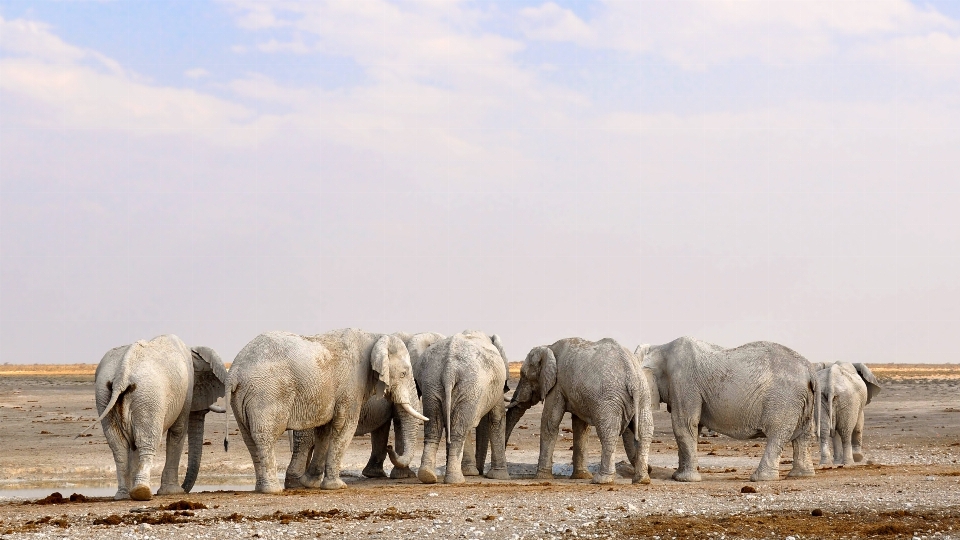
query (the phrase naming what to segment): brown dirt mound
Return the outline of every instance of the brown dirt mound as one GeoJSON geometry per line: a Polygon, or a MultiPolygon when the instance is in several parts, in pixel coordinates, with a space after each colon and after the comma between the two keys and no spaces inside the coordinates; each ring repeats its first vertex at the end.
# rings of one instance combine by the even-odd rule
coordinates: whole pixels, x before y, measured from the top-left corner
{"type": "Polygon", "coordinates": [[[960,527],[960,507],[934,511],[898,511],[874,513],[833,513],[821,511],[817,517],[810,511],[794,511],[722,516],[690,516],[658,515],[631,518],[625,521],[610,524],[608,528],[619,536],[648,538],[655,536],[683,539],[704,538],[710,535],[725,535],[731,537],[755,537],[801,535],[806,539],[815,538],[893,537],[908,535],[923,535],[960,527]]]}
{"type": "Polygon", "coordinates": [[[207,506],[202,503],[182,500],[168,504],[159,506],[160,510],[190,510],[207,509],[207,506]]]}

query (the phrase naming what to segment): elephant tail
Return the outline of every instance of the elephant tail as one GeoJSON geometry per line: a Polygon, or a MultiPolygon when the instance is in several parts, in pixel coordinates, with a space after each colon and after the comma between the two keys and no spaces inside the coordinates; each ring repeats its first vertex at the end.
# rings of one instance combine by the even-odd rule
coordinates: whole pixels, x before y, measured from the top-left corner
{"type": "Polygon", "coordinates": [[[130,385],[130,366],[132,354],[147,344],[143,341],[139,341],[128,347],[120,361],[117,371],[109,383],[111,391],[111,397],[102,413],[94,422],[80,433],[74,439],[81,437],[103,420],[113,409],[122,394],[129,389],[133,390],[136,385],[130,385]]]}
{"type": "Polygon", "coordinates": [[[229,422],[231,407],[231,397],[234,387],[234,383],[228,376],[226,386],[225,384],[224,405],[225,412],[224,416],[225,418],[224,447],[224,451],[227,452],[229,448],[228,435],[229,437],[229,422]]]}
{"type": "Polygon", "coordinates": [[[444,380],[444,397],[442,404],[444,419],[444,429],[446,432],[446,436],[448,444],[450,443],[451,427],[451,418],[452,396],[454,381],[450,380],[444,380]]]}
{"type": "MultiPolygon", "coordinates": [[[[634,430],[634,438],[635,442],[639,442],[641,438],[641,422],[642,400],[642,382],[638,380],[632,389],[634,410],[633,418],[634,430]]],[[[638,377],[645,377],[642,373],[638,377]]]]}
{"type": "Polygon", "coordinates": [[[811,413],[813,421],[813,428],[817,438],[820,436],[820,431],[823,420],[822,390],[816,370],[811,370],[809,380],[809,387],[812,393],[812,404],[813,409],[811,413]]]}

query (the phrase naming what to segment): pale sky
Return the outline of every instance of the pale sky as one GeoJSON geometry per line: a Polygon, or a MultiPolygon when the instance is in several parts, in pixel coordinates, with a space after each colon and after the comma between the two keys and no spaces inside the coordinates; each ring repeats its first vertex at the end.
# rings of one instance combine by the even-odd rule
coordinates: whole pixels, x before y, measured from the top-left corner
{"type": "Polygon", "coordinates": [[[953,345],[960,323],[960,2],[764,0],[758,1],[314,1],[308,2],[0,1],[0,363],[96,363],[109,348],[167,332],[217,349],[227,362],[255,335],[272,329],[312,334],[352,325],[376,332],[481,330],[500,335],[511,360],[520,361],[531,347],[566,337],[615,338],[629,348],[688,335],[730,347],[758,339],[781,342],[814,361],[957,362],[953,345]]]}

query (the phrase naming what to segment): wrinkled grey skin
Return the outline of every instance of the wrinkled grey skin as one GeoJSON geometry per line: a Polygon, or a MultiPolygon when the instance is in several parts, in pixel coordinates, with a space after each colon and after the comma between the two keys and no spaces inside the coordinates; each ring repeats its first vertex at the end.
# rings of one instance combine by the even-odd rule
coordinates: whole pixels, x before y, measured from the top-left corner
{"type": "Polygon", "coordinates": [[[166,456],[158,494],[174,494],[188,492],[193,487],[201,462],[204,415],[210,410],[224,411],[212,404],[224,393],[224,382],[227,372],[216,352],[206,346],[189,349],[176,335],[163,335],[153,339],[111,349],[104,355],[97,368],[95,378],[96,400],[101,424],[116,464],[118,487],[115,499],[151,500],[150,471],[162,438],[166,433],[166,456]],[[182,486],[177,483],[179,462],[188,429],[190,440],[187,475],[182,486]]]}
{"type": "MultiPolygon", "coordinates": [[[[363,403],[355,436],[371,433],[371,455],[361,474],[369,478],[386,477],[383,465],[385,458],[389,456],[393,465],[390,478],[395,479],[412,478],[414,474],[409,467],[416,440],[416,433],[419,422],[382,395],[374,394],[363,403]],[[396,453],[388,444],[391,421],[395,432],[396,453]],[[401,418],[410,418],[410,421],[401,422],[401,418]]],[[[323,426],[310,430],[292,431],[292,457],[286,472],[285,488],[313,487],[317,479],[322,478],[324,465],[323,452],[315,452],[316,435],[323,430],[323,426]],[[301,480],[307,468],[310,463],[309,475],[301,480]]],[[[421,333],[413,335],[405,333],[395,333],[407,347],[415,377],[418,371],[420,356],[426,348],[445,337],[437,333],[421,333]]],[[[421,410],[419,398],[412,403],[416,409],[421,410]]]]}
{"type": "Polygon", "coordinates": [[[822,414],[819,432],[821,453],[820,465],[842,464],[848,466],[863,460],[862,439],[864,420],[864,408],[880,390],[880,383],[865,364],[841,362],[833,364],[814,364],[819,370],[817,374],[819,381],[820,399],[822,414]]]}
{"type": "Polygon", "coordinates": [[[573,479],[589,479],[598,484],[613,483],[615,476],[613,453],[618,440],[622,438],[633,468],[633,483],[649,483],[648,456],[653,433],[653,419],[651,411],[651,393],[645,376],[632,354],[613,339],[604,339],[597,342],[568,337],[548,346],[536,347],[529,352],[521,368],[520,381],[510,402],[507,423],[507,437],[527,409],[543,401],[537,478],[552,479],[553,455],[561,421],[566,411],[571,413],[573,425],[573,479]],[[589,425],[594,425],[602,447],[600,468],[594,476],[587,471],[585,456],[587,431],[589,425]],[[640,427],[629,430],[631,425],[640,427]]]}
{"type": "Polygon", "coordinates": [[[789,441],[793,444],[794,464],[788,476],[814,476],[814,471],[808,447],[815,434],[817,379],[813,367],[799,354],[784,346],[768,342],[755,342],[729,349],[687,337],[683,337],[661,346],[640,345],[635,352],[643,367],[650,370],[654,383],[651,388],[655,401],[667,403],[679,452],[679,466],[672,478],[678,481],[700,481],[697,456],[697,438],[701,426],[737,439],[767,437],[766,449],[758,467],[750,477],[753,482],[779,479],[779,460],[784,445],[789,441]]]}
{"type": "Polygon", "coordinates": [[[496,479],[508,479],[505,456],[505,411],[503,394],[508,372],[508,364],[499,337],[476,331],[465,331],[435,343],[423,353],[417,381],[421,389],[424,414],[430,418],[424,425],[424,447],[418,478],[425,483],[437,482],[435,459],[443,432],[447,433],[446,483],[460,483],[465,482],[462,465],[469,432],[483,422],[482,439],[477,442],[477,447],[485,449],[488,442],[492,447],[492,466],[485,476],[496,479]]]}
{"type": "Polygon", "coordinates": [[[408,352],[402,340],[395,336],[371,333],[356,329],[343,329],[312,336],[302,336],[285,332],[268,332],[256,337],[239,352],[230,370],[227,388],[227,405],[233,408],[241,434],[253,460],[257,480],[256,491],[264,493],[278,493],[283,489],[276,477],[275,443],[285,430],[302,430],[326,426],[316,444],[322,455],[314,458],[323,460],[323,478],[307,478],[304,485],[318,484],[323,489],[340,489],[347,486],[339,477],[343,455],[358,426],[363,403],[374,394],[385,394],[392,403],[401,406],[409,415],[423,417],[411,406],[416,399],[416,390],[408,352]]]}

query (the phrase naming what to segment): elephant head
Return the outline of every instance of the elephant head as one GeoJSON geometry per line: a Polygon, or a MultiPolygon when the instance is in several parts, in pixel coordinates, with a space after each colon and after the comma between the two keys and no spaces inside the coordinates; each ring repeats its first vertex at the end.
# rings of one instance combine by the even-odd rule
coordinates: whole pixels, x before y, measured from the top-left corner
{"type": "Polygon", "coordinates": [[[521,367],[519,382],[507,407],[508,409],[505,440],[508,440],[513,428],[528,409],[541,401],[557,383],[557,362],[553,350],[545,346],[540,346],[531,350],[526,357],[521,367]]]}
{"type": "Polygon", "coordinates": [[[880,392],[881,387],[879,382],[868,367],[862,363],[852,363],[858,373],[865,383],[868,391],[867,402],[869,404],[873,397],[880,392]]]}
{"type": "Polygon", "coordinates": [[[428,420],[413,406],[418,400],[417,391],[408,349],[400,337],[393,335],[384,335],[377,340],[370,353],[370,366],[376,378],[376,393],[382,394],[396,406],[403,435],[403,454],[397,455],[392,448],[387,451],[394,466],[407,467],[412,459],[418,421],[428,420]]]}
{"type": "Polygon", "coordinates": [[[218,354],[211,348],[203,346],[191,347],[194,375],[194,382],[188,429],[188,464],[185,478],[181,487],[187,492],[191,490],[197,478],[201,460],[203,441],[205,417],[207,413],[211,411],[222,413],[226,410],[214,404],[224,394],[227,377],[227,370],[218,354]]]}

